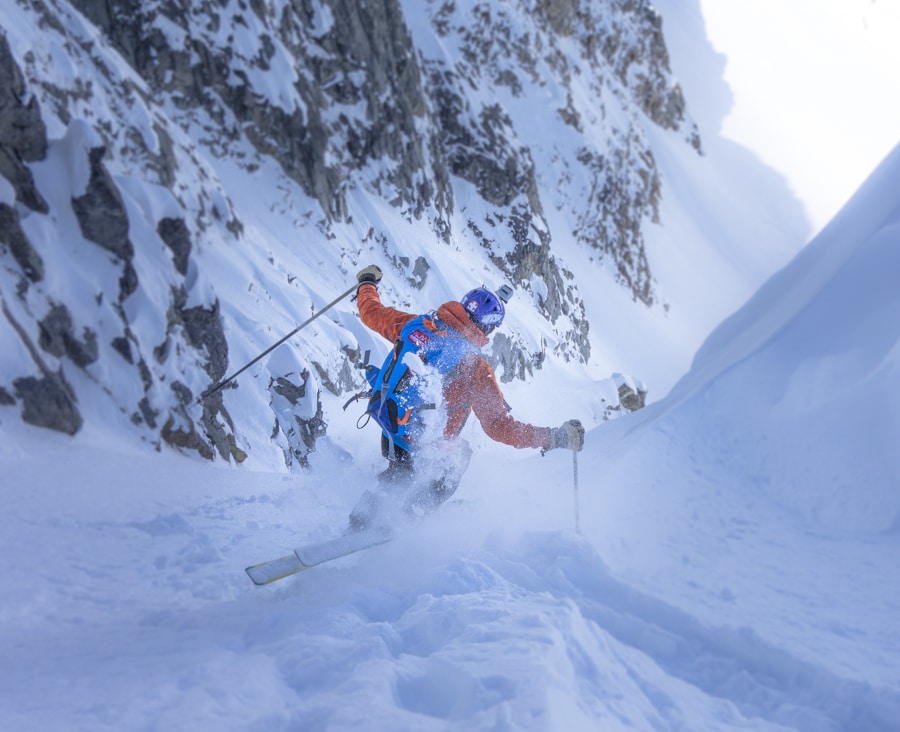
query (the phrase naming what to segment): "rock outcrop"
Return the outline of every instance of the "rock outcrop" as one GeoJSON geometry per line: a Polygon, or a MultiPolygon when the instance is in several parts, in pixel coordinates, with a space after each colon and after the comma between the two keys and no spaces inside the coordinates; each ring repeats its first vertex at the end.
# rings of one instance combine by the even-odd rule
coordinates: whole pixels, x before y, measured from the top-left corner
{"type": "Polygon", "coordinates": [[[460,262],[518,291],[517,302],[543,318],[540,343],[513,330],[495,339],[492,357],[503,380],[527,377],[549,357],[587,363],[591,344],[578,279],[556,252],[555,242],[572,239],[596,254],[596,278],[619,282],[643,308],[659,304],[643,233],[657,219],[662,186],[645,130],[654,125],[679,136],[700,154],[701,145],[669,66],[661,23],[649,0],[521,0],[439,3],[410,0],[296,0],[286,4],[251,0],[105,0],[12,0],[11,23],[0,39],[0,272],[9,335],[20,342],[0,382],[0,418],[17,408],[22,419],[73,434],[82,425],[77,388],[101,393],[146,441],[240,461],[265,441],[276,441],[289,465],[302,465],[326,427],[319,392],[359,388],[352,362],[360,333],[349,319],[333,322],[330,351],[306,341],[305,352],[268,360],[260,376],[270,385],[236,401],[224,389],[205,401],[197,396],[274,339],[273,316],[289,324],[327,300],[319,289],[320,272],[348,273],[371,256],[394,265],[396,285],[434,297],[441,281],[432,274],[460,262]],[[247,434],[225,406],[239,403],[255,425],[268,413],[268,434],[247,434]]]}

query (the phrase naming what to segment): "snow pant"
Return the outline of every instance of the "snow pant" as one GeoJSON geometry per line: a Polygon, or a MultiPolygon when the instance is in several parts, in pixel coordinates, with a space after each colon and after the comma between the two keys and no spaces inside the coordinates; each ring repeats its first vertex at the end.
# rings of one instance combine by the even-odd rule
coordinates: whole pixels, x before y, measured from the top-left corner
{"type": "Polygon", "coordinates": [[[350,530],[357,531],[370,527],[373,523],[390,524],[397,518],[410,520],[420,517],[435,510],[455,493],[471,457],[471,451],[465,441],[459,440],[454,446],[457,459],[449,461],[449,468],[440,460],[425,460],[396,445],[391,445],[387,437],[382,433],[382,454],[388,461],[388,467],[377,476],[378,484],[376,489],[366,490],[350,514],[350,530]],[[433,467],[437,464],[442,466],[436,471],[433,467]]]}

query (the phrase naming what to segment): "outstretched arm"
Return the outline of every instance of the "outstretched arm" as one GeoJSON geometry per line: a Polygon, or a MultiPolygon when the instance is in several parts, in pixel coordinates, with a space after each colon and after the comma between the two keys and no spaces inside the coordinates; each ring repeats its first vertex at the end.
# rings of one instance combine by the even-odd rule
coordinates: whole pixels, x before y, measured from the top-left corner
{"type": "Polygon", "coordinates": [[[492,439],[519,448],[546,448],[550,447],[551,429],[546,427],[539,427],[518,421],[509,414],[501,391],[492,368],[482,359],[478,359],[474,367],[472,382],[472,394],[470,404],[485,432],[492,439]]]}
{"type": "Polygon", "coordinates": [[[382,305],[375,284],[369,283],[362,283],[358,289],[357,304],[362,322],[368,327],[378,333],[391,342],[396,341],[403,327],[416,316],[412,314],[382,305]]]}

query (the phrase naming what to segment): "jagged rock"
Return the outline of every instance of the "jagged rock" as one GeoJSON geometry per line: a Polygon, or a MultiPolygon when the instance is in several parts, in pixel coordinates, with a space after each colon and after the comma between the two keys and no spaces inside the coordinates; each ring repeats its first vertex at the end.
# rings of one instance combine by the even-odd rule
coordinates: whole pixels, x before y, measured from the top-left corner
{"type": "Polygon", "coordinates": [[[410,284],[417,289],[422,289],[426,282],[430,266],[427,260],[424,257],[420,256],[416,258],[410,277],[407,278],[410,284]]]}
{"type": "Polygon", "coordinates": [[[541,351],[533,354],[526,353],[517,342],[502,332],[498,332],[492,338],[490,356],[489,360],[502,382],[508,382],[514,379],[522,379],[533,374],[534,370],[540,369],[546,356],[545,352],[541,351]]]}
{"type": "Polygon", "coordinates": [[[137,290],[139,285],[137,274],[131,261],[125,261],[123,265],[122,274],[118,280],[119,290],[118,302],[122,302],[137,290]]]}
{"type": "MultiPolygon", "coordinates": [[[[629,161],[620,150],[611,158],[599,155],[588,149],[582,149],[577,160],[591,173],[591,185],[588,200],[589,204],[578,218],[577,226],[573,232],[577,238],[609,256],[614,264],[617,280],[631,291],[634,298],[651,306],[655,301],[652,276],[644,247],[642,226],[645,219],[657,221],[661,186],[652,153],[644,151],[642,160],[645,165],[637,177],[631,177],[632,169],[629,161]]],[[[634,144],[641,145],[641,141],[636,139],[634,144]]]]}
{"type": "Polygon", "coordinates": [[[333,366],[330,370],[316,360],[311,361],[311,365],[315,369],[319,385],[332,394],[339,395],[357,388],[359,373],[350,365],[359,362],[359,349],[351,349],[344,346],[341,350],[345,357],[339,360],[340,365],[336,370],[333,366]]]}
{"type": "MultiPolygon", "coordinates": [[[[215,40],[227,32],[242,32],[235,19],[213,2],[200,2],[194,11],[209,19],[208,28],[199,28],[178,6],[147,7],[131,0],[113,0],[102,7],[84,0],[75,3],[104,30],[123,55],[155,89],[175,93],[184,105],[202,105],[213,119],[224,123],[220,140],[240,134],[225,125],[221,99],[260,153],[272,156],[336,219],[346,216],[344,193],[350,175],[377,159],[382,171],[371,186],[391,185],[397,206],[412,206],[417,217],[429,205],[446,212],[454,205],[449,172],[473,183],[485,201],[504,209],[524,197],[530,210],[505,218],[516,245],[523,245],[529,222],[543,218],[533,163],[505,109],[498,102],[468,110],[467,91],[482,77],[517,91],[521,73],[541,83],[538,61],[543,48],[566,84],[573,71],[561,64],[553,35],[575,39],[583,48],[584,57],[600,77],[610,69],[653,122],[673,130],[685,124],[682,91],[672,82],[660,19],[648,0],[538,2],[532,10],[545,27],[534,26],[539,38],[521,34],[512,11],[479,9],[481,22],[461,17],[452,3],[437,8],[432,20],[440,35],[457,34],[462,44],[463,58],[452,68],[440,59],[424,59],[427,75],[411,44],[401,6],[396,0],[363,5],[350,0],[329,0],[325,16],[307,2],[296,3],[276,20],[262,5],[254,8],[256,37],[245,33],[246,40],[258,48],[253,57],[215,40]],[[296,88],[301,104],[278,106],[252,89],[249,72],[269,69],[278,44],[290,50],[297,71],[296,88]],[[160,13],[187,32],[184,44],[173,48],[154,22],[160,13]],[[343,107],[361,109],[363,114],[326,113],[343,107]],[[416,125],[420,118],[432,118],[433,126],[416,125]]],[[[646,141],[632,130],[625,136],[611,136],[608,150],[586,150],[580,161],[594,173],[593,195],[579,213],[575,235],[607,256],[620,280],[642,303],[654,304],[653,282],[643,245],[642,221],[656,219],[660,182],[646,141]]],[[[573,294],[566,290],[545,297],[551,321],[566,313],[555,308],[573,294]]],[[[570,351],[586,355],[585,328],[575,327],[566,335],[582,339],[570,351]]],[[[516,254],[504,253],[505,271],[524,269],[516,254]]],[[[450,231],[439,217],[433,226],[445,238],[450,231]]],[[[538,269],[544,271],[556,266],[547,258],[538,269]]],[[[563,276],[552,276],[548,282],[550,290],[563,276]]],[[[578,110],[570,109],[567,118],[578,121],[578,110]]]]}
{"type": "Polygon", "coordinates": [[[648,391],[642,382],[634,380],[620,373],[615,373],[612,377],[616,385],[620,404],[626,411],[633,412],[645,407],[648,391]]]}
{"type": "Polygon", "coordinates": [[[0,202],[0,242],[9,246],[11,254],[27,277],[33,282],[40,282],[44,276],[44,262],[32,245],[20,224],[18,214],[14,208],[0,202]]]}
{"type": "Polygon", "coordinates": [[[228,346],[220,316],[218,300],[209,308],[198,306],[186,309],[187,293],[182,287],[173,289],[172,303],[168,313],[168,330],[166,340],[154,348],[153,353],[157,362],[161,364],[168,359],[172,345],[171,331],[179,326],[183,329],[187,342],[204,357],[203,367],[214,384],[224,376],[228,361],[228,346]]]}
{"type": "Polygon", "coordinates": [[[175,415],[170,415],[160,431],[160,437],[167,444],[180,449],[195,451],[200,455],[209,460],[214,460],[214,453],[208,442],[197,432],[192,420],[181,424],[176,419],[175,415]]]}
{"type": "Polygon", "coordinates": [[[159,413],[159,410],[154,409],[151,405],[148,398],[144,395],[138,403],[139,414],[143,422],[152,429],[156,429],[156,419],[159,413]]]}
{"type": "Polygon", "coordinates": [[[572,36],[578,26],[577,12],[580,4],[577,0],[539,0],[535,5],[535,13],[546,20],[549,27],[557,34],[564,37],[572,36]]]}
{"type": "MultiPolygon", "coordinates": [[[[235,455],[234,425],[224,405],[221,391],[201,399],[202,411],[199,421],[203,431],[202,436],[191,416],[195,401],[193,392],[181,381],[173,381],[170,388],[179,405],[172,410],[160,434],[161,438],[167,443],[180,448],[195,450],[208,459],[213,459],[214,453],[210,446],[224,459],[228,460],[235,455]]],[[[199,352],[207,357],[203,366],[215,384],[226,373],[228,349],[220,319],[218,301],[209,309],[200,307],[183,308],[184,292],[178,294],[178,301],[169,312],[184,329],[188,342],[199,352]]],[[[145,375],[145,390],[149,389],[152,381],[145,363],[140,360],[139,367],[145,375]]],[[[147,409],[141,408],[141,414],[150,426],[154,425],[158,409],[148,416],[147,409]]],[[[171,341],[167,337],[166,350],[171,341]]],[[[164,360],[165,354],[156,354],[164,360]]]]}
{"type": "Polygon", "coordinates": [[[609,379],[603,380],[596,385],[598,393],[606,394],[600,398],[605,405],[602,416],[602,421],[610,421],[624,416],[645,407],[648,392],[642,382],[620,373],[613,373],[609,379]]]}
{"type": "MultiPolygon", "coordinates": [[[[222,403],[221,394],[214,395],[203,402],[203,410],[200,420],[205,434],[199,432],[190,414],[190,410],[194,400],[194,395],[188,387],[179,381],[171,383],[171,390],[177,401],[177,406],[169,411],[169,415],[160,432],[160,437],[165,443],[182,450],[195,451],[207,460],[215,459],[214,447],[223,459],[230,460],[232,448],[235,444],[234,439],[215,418],[221,413],[230,424],[222,403]]],[[[156,413],[151,415],[155,422],[156,413]]]]}
{"type": "Polygon", "coordinates": [[[161,218],[157,226],[157,233],[173,254],[173,262],[177,271],[184,276],[187,272],[187,266],[191,249],[191,242],[190,233],[183,218],[161,218]]]}
{"type": "Polygon", "coordinates": [[[83,419],[77,406],[77,402],[74,392],[61,373],[52,373],[48,372],[41,377],[26,377],[15,379],[13,383],[16,396],[23,404],[21,418],[27,423],[72,435],[76,434],[83,424],[83,419]]]}
{"type": "MultiPolygon", "coordinates": [[[[161,439],[211,458],[246,456],[220,398],[198,407],[179,377],[196,386],[198,366],[215,382],[225,375],[228,357],[218,279],[211,285],[212,257],[256,257],[260,242],[245,242],[237,213],[245,204],[212,157],[226,158],[221,169],[271,172],[273,161],[312,198],[312,206],[282,179],[297,229],[307,227],[296,246],[329,247],[355,225],[373,227],[347,261],[374,245],[397,267],[398,282],[422,289],[439,261],[431,244],[467,252],[480,245],[490,258],[490,278],[500,274],[546,318],[554,344],[539,351],[512,336],[494,338],[492,357],[503,380],[524,377],[550,353],[586,362],[589,355],[588,326],[575,277],[553,253],[560,236],[594,248],[598,259],[641,303],[656,304],[651,266],[644,251],[643,229],[657,218],[661,185],[645,131],[650,123],[692,135],[680,90],[670,74],[660,21],[649,0],[517,0],[473,5],[435,2],[425,12],[411,0],[299,0],[273,4],[261,0],[170,2],[68,0],[88,19],[81,29],[65,29],[51,3],[24,3],[22,9],[85,74],[71,85],[48,69],[53,60],[38,48],[14,61],[4,40],[0,48],[0,173],[13,184],[16,200],[4,192],[0,235],[21,270],[18,295],[51,305],[40,276],[56,267],[55,250],[40,243],[43,262],[23,233],[53,225],[38,216],[24,223],[25,208],[48,213],[28,164],[47,151],[46,131],[36,99],[40,98],[50,128],[73,130],[50,154],[67,153],[70,177],[79,186],[71,202],[83,234],[121,261],[118,298],[98,276],[64,305],[81,319],[95,307],[117,355],[102,369],[142,384],[120,392],[138,395],[121,409],[142,427],[163,424],[161,439]],[[363,220],[370,211],[347,208],[362,195],[390,202],[407,221],[422,217],[435,235],[413,262],[394,249],[392,215],[363,220]],[[517,104],[532,90],[545,90],[552,103],[533,120],[516,117],[517,104]],[[128,230],[139,245],[154,228],[172,256],[149,245],[136,259],[128,230]],[[167,287],[172,294],[165,325],[141,308],[162,307],[167,287]],[[563,145],[534,133],[547,127],[566,137],[563,145]],[[403,14],[416,11],[417,17],[413,39],[403,14]],[[128,187],[129,222],[118,184],[128,187]],[[122,69],[118,52],[140,77],[122,69]],[[466,193],[457,211],[454,187],[466,193]]],[[[270,390],[279,439],[289,464],[303,463],[321,429],[317,388],[338,392],[353,388],[360,376],[349,368],[356,356],[347,349],[305,364],[313,374],[278,376],[270,390]]],[[[42,321],[42,346],[84,365],[97,355],[96,337],[75,334],[60,310],[42,321]]],[[[283,298],[262,265],[250,286],[261,303],[283,298]]],[[[289,257],[273,249],[268,263],[294,280],[289,257]]],[[[237,316],[228,329],[246,327],[237,316]]]]}
{"type": "Polygon", "coordinates": [[[23,162],[17,153],[9,146],[0,144],[0,174],[13,185],[16,195],[16,200],[32,210],[44,214],[48,213],[49,208],[45,200],[37,190],[31,171],[23,162]]]}
{"type": "Polygon", "coordinates": [[[405,256],[398,256],[391,252],[387,240],[380,238],[379,240],[385,251],[386,256],[390,259],[399,272],[406,273],[405,278],[411,287],[421,290],[424,285],[431,266],[426,258],[421,256],[417,257],[413,265],[410,258],[405,256]]]}
{"type": "Polygon", "coordinates": [[[199,306],[192,308],[187,308],[177,305],[175,309],[184,328],[189,342],[196,350],[205,353],[207,359],[203,366],[214,384],[225,376],[228,360],[228,345],[225,336],[219,312],[219,305],[217,300],[210,309],[199,306]]]}
{"type": "Polygon", "coordinates": [[[217,452],[223,459],[228,460],[232,457],[232,448],[235,444],[233,436],[217,418],[221,414],[227,416],[221,401],[215,405],[210,404],[208,399],[204,406],[201,422],[206,438],[211,441],[217,452]]]}
{"type": "MultiPolygon", "coordinates": [[[[514,182],[527,168],[527,156],[517,150],[512,124],[479,150],[470,141],[491,139],[483,119],[476,125],[477,111],[465,110],[466,86],[482,79],[485,89],[514,74],[525,72],[538,82],[544,82],[536,60],[540,57],[557,73],[556,81],[570,90],[573,70],[559,49],[558,38],[573,38],[583,49],[582,57],[599,79],[613,75],[614,80],[591,86],[599,93],[612,86],[610,99],[625,99],[626,92],[652,122],[668,129],[686,130],[686,137],[699,152],[699,134],[687,120],[681,87],[673,83],[659,15],[648,0],[567,0],[560,2],[540,1],[530,10],[538,20],[531,34],[523,34],[520,14],[501,8],[479,8],[481,22],[473,23],[450,2],[437,9],[432,22],[440,35],[454,35],[462,45],[463,57],[451,70],[442,60],[426,61],[434,91],[432,95],[454,172],[478,185],[480,194],[496,205],[509,200],[511,190],[528,191],[514,182]],[[507,188],[503,188],[501,170],[507,171],[507,188]]],[[[581,189],[562,201],[573,208],[576,238],[600,251],[621,284],[629,289],[636,299],[650,306],[656,303],[652,276],[644,247],[643,228],[646,221],[657,221],[661,183],[648,142],[635,122],[625,122],[625,131],[611,128],[605,149],[585,147],[577,160],[564,163],[561,180],[570,179],[572,167],[582,164],[591,180],[587,202],[581,189]]],[[[576,108],[565,107],[561,117],[580,132],[584,121],[576,108]]],[[[529,195],[532,220],[541,217],[541,203],[529,195]]]]}
{"type": "Polygon", "coordinates": [[[73,0],[73,4],[104,30],[113,45],[153,88],[174,94],[183,105],[202,105],[228,135],[222,101],[260,154],[273,156],[307,193],[317,199],[326,213],[339,220],[347,216],[345,193],[348,175],[373,160],[390,160],[395,164],[383,167],[383,185],[395,187],[398,205],[409,206],[417,217],[431,203],[446,211],[447,174],[439,160],[428,176],[418,175],[428,164],[427,141],[418,140],[416,121],[427,107],[419,77],[418,63],[398,0],[364,3],[353,0],[328,0],[328,24],[321,21],[322,12],[306,0],[300,0],[276,16],[258,7],[255,14],[265,30],[255,37],[218,3],[205,1],[186,6],[144,7],[134,0],[111,0],[100,5],[90,0],[73,0]],[[275,40],[288,49],[300,72],[295,84],[302,105],[278,106],[252,88],[249,78],[253,70],[268,70],[275,40]],[[175,49],[153,23],[159,13],[186,32],[184,45],[175,49]],[[218,40],[229,30],[242,33],[249,44],[257,44],[257,53],[248,57],[218,40]],[[325,113],[336,104],[362,106],[364,119],[343,113],[331,119],[325,113]],[[208,20],[203,26],[194,20],[197,15],[208,20]]]}
{"type": "Polygon", "coordinates": [[[0,146],[11,148],[23,161],[37,161],[45,158],[47,147],[46,130],[37,100],[33,97],[23,104],[21,100],[26,91],[23,76],[11,53],[5,34],[0,33],[0,146]]]}
{"type": "Polygon", "coordinates": [[[98,357],[98,349],[96,333],[87,327],[83,329],[82,338],[76,337],[73,332],[73,324],[68,308],[64,305],[54,305],[45,317],[39,324],[40,330],[38,345],[45,351],[56,357],[68,356],[75,364],[82,368],[96,361],[98,357]]]}
{"type": "Polygon", "coordinates": [[[83,419],[77,406],[77,397],[61,371],[53,372],[46,365],[25,330],[13,315],[0,292],[0,309],[30,355],[34,363],[41,372],[41,377],[28,376],[14,379],[13,386],[16,397],[23,402],[22,419],[28,423],[73,435],[79,430],[83,423],[83,419]]]}
{"type": "Polygon", "coordinates": [[[26,92],[24,81],[21,71],[12,56],[5,35],[0,32],[0,174],[12,184],[18,201],[32,210],[44,213],[48,212],[47,203],[37,190],[30,170],[24,162],[41,160],[45,157],[47,148],[46,130],[37,99],[33,97],[23,104],[22,99],[26,92]]]}
{"type": "Polygon", "coordinates": [[[123,336],[119,336],[112,339],[111,345],[116,352],[117,352],[130,364],[134,363],[131,346],[127,337],[123,336]]]}
{"type": "Polygon", "coordinates": [[[303,466],[308,465],[308,454],[315,449],[315,443],[318,438],[325,435],[326,431],[321,402],[316,394],[309,393],[310,375],[308,371],[304,370],[298,374],[290,373],[275,378],[269,383],[270,402],[272,409],[276,416],[275,434],[281,432],[287,442],[285,458],[287,464],[291,465],[294,461],[303,466]]]}
{"type": "Polygon", "coordinates": [[[82,236],[111,252],[127,263],[132,259],[134,252],[133,245],[128,237],[129,224],[126,210],[118,188],[103,163],[106,150],[103,146],[92,148],[89,153],[90,176],[86,191],[83,195],[71,198],[72,208],[78,221],[82,236]]]}

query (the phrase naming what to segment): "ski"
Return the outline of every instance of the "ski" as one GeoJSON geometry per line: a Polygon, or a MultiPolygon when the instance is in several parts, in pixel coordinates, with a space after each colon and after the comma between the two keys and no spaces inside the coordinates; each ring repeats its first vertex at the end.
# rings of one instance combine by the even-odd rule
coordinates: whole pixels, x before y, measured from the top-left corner
{"type": "Polygon", "coordinates": [[[297,548],[290,554],[271,560],[247,567],[245,571],[255,585],[266,585],[323,563],[337,559],[388,542],[393,538],[390,532],[374,531],[363,531],[356,533],[352,533],[321,542],[313,543],[297,548]]]}

